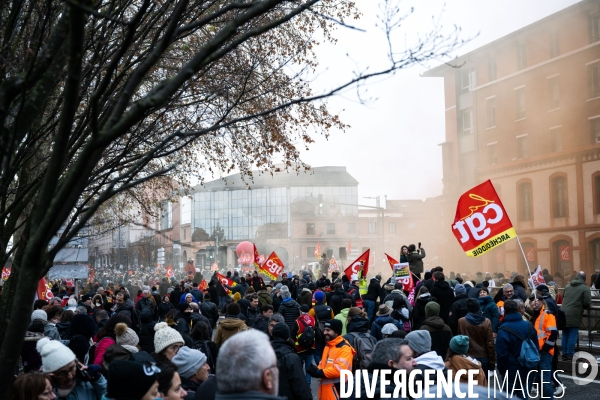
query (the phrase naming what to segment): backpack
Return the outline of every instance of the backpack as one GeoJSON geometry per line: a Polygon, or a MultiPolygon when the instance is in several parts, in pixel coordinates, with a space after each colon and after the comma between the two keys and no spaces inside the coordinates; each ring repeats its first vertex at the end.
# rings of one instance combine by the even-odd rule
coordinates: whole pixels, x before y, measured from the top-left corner
{"type": "Polygon", "coordinates": [[[210,350],[207,343],[210,340],[200,340],[194,342],[193,348],[201,351],[206,355],[207,359],[206,363],[210,366],[212,372],[216,371],[215,370],[215,366],[211,351],[210,350]]]}
{"type": "Polygon", "coordinates": [[[312,347],[315,341],[316,335],[315,331],[312,326],[308,325],[302,320],[302,324],[304,325],[304,329],[298,338],[298,345],[304,349],[308,349],[312,347]]]}
{"type": "Polygon", "coordinates": [[[352,338],[351,346],[356,350],[356,353],[353,360],[352,367],[353,372],[359,369],[366,369],[371,362],[371,358],[372,352],[376,344],[375,340],[370,334],[366,333],[357,333],[353,332],[345,335],[352,338]]]}
{"type": "Polygon", "coordinates": [[[537,367],[540,361],[540,358],[537,346],[529,337],[525,339],[518,334],[513,330],[502,325],[499,329],[505,330],[513,334],[519,338],[522,342],[520,353],[518,360],[521,366],[530,369],[538,368],[537,367]]]}
{"type": "Polygon", "coordinates": [[[100,341],[93,343],[93,344],[89,349],[87,354],[87,358],[84,363],[85,365],[92,364],[93,364],[95,357],[95,352],[97,344],[98,344],[104,340],[110,338],[108,337],[103,337],[100,341]]]}

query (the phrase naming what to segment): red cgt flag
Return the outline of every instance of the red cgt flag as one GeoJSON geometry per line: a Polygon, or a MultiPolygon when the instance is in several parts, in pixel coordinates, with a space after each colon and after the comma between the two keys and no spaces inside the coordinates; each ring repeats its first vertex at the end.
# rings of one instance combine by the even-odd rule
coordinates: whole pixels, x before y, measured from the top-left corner
{"type": "Polygon", "coordinates": [[[368,272],[370,252],[370,248],[362,254],[356,260],[347,267],[344,272],[348,279],[352,279],[351,278],[353,274],[358,274],[360,270],[360,266],[361,260],[364,264],[363,270],[361,276],[362,277],[366,277],[368,272]]]}
{"type": "Polygon", "coordinates": [[[390,256],[386,253],[384,253],[386,256],[392,270],[394,270],[394,264],[399,264],[399,262],[390,256]]]}
{"type": "Polygon", "coordinates": [[[260,269],[262,263],[261,262],[261,258],[255,244],[254,247],[254,253],[253,262],[255,267],[259,269],[260,269]]]}
{"type": "MultiPolygon", "coordinates": [[[[223,275],[217,272],[216,275],[223,285],[228,285],[226,286],[232,287],[237,285],[237,283],[223,275]]],[[[230,290],[229,289],[225,289],[227,294],[229,295],[230,294],[230,290]]]]}
{"type": "Polygon", "coordinates": [[[277,278],[284,269],[284,265],[275,252],[273,251],[267,259],[264,264],[259,267],[259,272],[260,272],[268,276],[271,280],[276,280],[277,278]]]}
{"type": "Polygon", "coordinates": [[[459,199],[452,231],[468,257],[477,257],[491,250],[496,246],[516,237],[516,232],[490,180],[489,180],[464,193],[459,199]]]}
{"type": "Polygon", "coordinates": [[[53,298],[53,294],[50,289],[44,277],[38,283],[37,292],[36,290],[37,299],[41,299],[44,300],[49,301],[53,298]]]}

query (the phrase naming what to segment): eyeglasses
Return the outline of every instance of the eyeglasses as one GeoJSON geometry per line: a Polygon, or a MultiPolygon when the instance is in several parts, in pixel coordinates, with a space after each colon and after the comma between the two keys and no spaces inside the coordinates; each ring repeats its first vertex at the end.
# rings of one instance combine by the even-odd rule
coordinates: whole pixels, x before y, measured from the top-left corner
{"type": "Polygon", "coordinates": [[[169,348],[167,349],[171,349],[171,350],[176,352],[177,351],[182,347],[184,346],[175,344],[167,347],[169,348]]]}
{"type": "Polygon", "coordinates": [[[61,379],[66,378],[68,375],[75,376],[76,372],[76,365],[73,365],[72,367],[67,370],[58,371],[51,374],[54,376],[61,379]]]}

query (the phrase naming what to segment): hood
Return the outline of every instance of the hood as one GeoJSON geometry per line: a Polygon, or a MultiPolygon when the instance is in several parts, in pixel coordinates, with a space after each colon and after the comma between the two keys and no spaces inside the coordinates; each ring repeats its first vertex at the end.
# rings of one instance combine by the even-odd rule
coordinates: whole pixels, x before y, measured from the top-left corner
{"type": "Polygon", "coordinates": [[[579,276],[577,276],[569,282],[571,286],[576,286],[585,285],[585,283],[583,279],[579,276]]]}
{"type": "Polygon", "coordinates": [[[486,319],[487,318],[480,314],[476,314],[469,312],[465,317],[466,321],[472,325],[478,325],[482,323],[486,320],[486,319]]]}
{"type": "Polygon", "coordinates": [[[436,281],[434,285],[444,289],[449,288],[450,288],[450,286],[447,281],[443,280],[445,281],[436,281]]]}
{"type": "Polygon", "coordinates": [[[365,318],[361,316],[356,316],[347,324],[346,331],[348,333],[356,332],[359,333],[364,333],[369,331],[369,321],[365,318]]]}
{"type": "Polygon", "coordinates": [[[134,306],[133,300],[129,299],[128,300],[124,302],[121,306],[118,307],[118,310],[132,310],[134,306]]]}
{"type": "Polygon", "coordinates": [[[478,361],[472,358],[467,358],[461,355],[455,354],[457,355],[452,356],[450,360],[446,361],[446,366],[454,370],[462,370],[477,369],[482,365],[478,361]]]}
{"type": "Polygon", "coordinates": [[[280,353],[277,355],[278,357],[291,353],[295,353],[294,349],[290,342],[282,338],[278,337],[275,337],[271,339],[271,344],[273,348],[273,349],[276,353],[280,353]]]}
{"type": "Polygon", "coordinates": [[[289,300],[285,301],[283,301],[280,307],[293,308],[299,308],[299,304],[294,300],[290,298],[289,300]]]}
{"type": "Polygon", "coordinates": [[[398,323],[389,315],[385,315],[387,316],[382,316],[376,317],[376,323],[382,327],[386,324],[389,323],[398,323]]]}
{"type": "Polygon", "coordinates": [[[422,365],[438,370],[444,370],[445,366],[444,362],[441,356],[437,355],[436,351],[431,351],[424,354],[414,359],[418,365],[422,365]]]}
{"type": "Polygon", "coordinates": [[[242,327],[245,323],[243,320],[235,318],[225,318],[218,324],[224,328],[222,329],[231,330],[237,330],[242,327]]]}
{"type": "Polygon", "coordinates": [[[338,315],[342,315],[344,317],[344,321],[347,317],[348,313],[350,309],[348,308],[344,308],[346,309],[342,309],[338,315]]]}
{"type": "Polygon", "coordinates": [[[340,287],[341,288],[336,289],[334,293],[334,294],[339,295],[343,295],[345,293],[344,289],[340,287]]]}
{"type": "Polygon", "coordinates": [[[503,322],[509,322],[522,321],[523,319],[522,315],[518,312],[517,313],[509,314],[510,315],[505,315],[503,322]]]}
{"type": "Polygon", "coordinates": [[[427,317],[423,322],[422,325],[426,325],[436,330],[443,330],[445,324],[442,318],[438,316],[427,317]]]}
{"type": "Polygon", "coordinates": [[[465,299],[469,297],[468,296],[466,293],[462,293],[456,296],[455,297],[453,302],[455,302],[461,299],[465,299]]]}

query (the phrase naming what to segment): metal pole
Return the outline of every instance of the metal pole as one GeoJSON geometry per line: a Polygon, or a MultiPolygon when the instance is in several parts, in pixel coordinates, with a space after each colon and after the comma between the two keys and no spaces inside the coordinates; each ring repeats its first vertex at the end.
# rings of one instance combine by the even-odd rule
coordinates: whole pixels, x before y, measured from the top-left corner
{"type": "Polygon", "coordinates": [[[528,271],[531,279],[532,274],[528,265],[527,257],[526,256],[524,252],[524,250],[521,243],[519,238],[518,235],[516,237],[520,248],[526,264],[528,271]]]}

